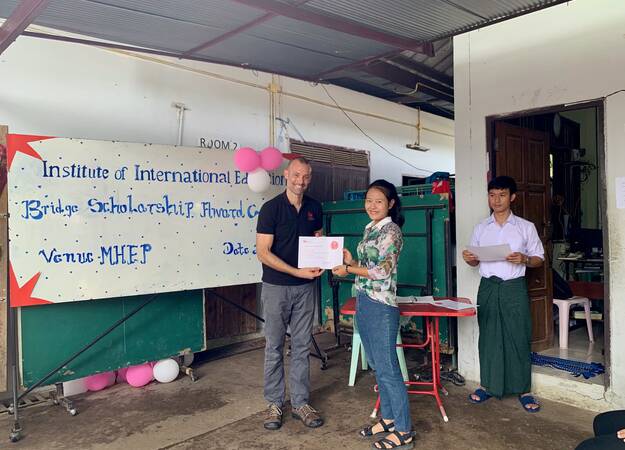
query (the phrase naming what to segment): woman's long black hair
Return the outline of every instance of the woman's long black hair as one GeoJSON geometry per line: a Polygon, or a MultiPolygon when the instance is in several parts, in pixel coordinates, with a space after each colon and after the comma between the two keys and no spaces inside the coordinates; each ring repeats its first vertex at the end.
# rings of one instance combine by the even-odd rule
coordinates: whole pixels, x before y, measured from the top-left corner
{"type": "Polygon", "coordinates": [[[378,190],[384,194],[388,201],[394,200],[394,205],[389,211],[389,215],[394,223],[396,223],[400,228],[404,223],[405,219],[401,214],[401,202],[396,189],[394,185],[387,181],[383,179],[378,179],[370,184],[367,189],[367,193],[370,189],[374,188],[378,190]]]}

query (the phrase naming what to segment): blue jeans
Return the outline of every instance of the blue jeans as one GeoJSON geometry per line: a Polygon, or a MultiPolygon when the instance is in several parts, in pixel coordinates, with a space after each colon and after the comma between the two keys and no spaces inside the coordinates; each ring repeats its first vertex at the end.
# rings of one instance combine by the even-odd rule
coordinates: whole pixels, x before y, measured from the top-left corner
{"type": "Polygon", "coordinates": [[[399,327],[399,309],[371,299],[364,292],[358,291],[357,297],[356,313],[355,317],[368,362],[375,371],[379,390],[382,419],[393,419],[397,432],[408,432],[412,431],[407,390],[402,375],[396,351],[396,340],[399,327]]]}

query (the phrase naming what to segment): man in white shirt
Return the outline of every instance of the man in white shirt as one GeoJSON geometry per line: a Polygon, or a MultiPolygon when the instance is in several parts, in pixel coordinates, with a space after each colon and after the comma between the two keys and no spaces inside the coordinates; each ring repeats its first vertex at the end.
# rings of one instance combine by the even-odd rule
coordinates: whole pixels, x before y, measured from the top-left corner
{"type": "Polygon", "coordinates": [[[471,241],[471,246],[486,246],[508,244],[513,252],[504,261],[480,262],[476,255],[467,250],[463,251],[463,260],[472,267],[478,266],[482,277],[477,298],[478,302],[479,348],[481,387],[468,397],[472,403],[481,403],[493,396],[500,398],[506,395],[515,394],[526,411],[536,412],[541,408],[531,393],[531,325],[530,304],[525,277],[526,268],[540,267],[544,260],[544,248],[533,223],[513,214],[510,207],[516,196],[516,182],[511,177],[499,176],[488,183],[488,202],[493,214],[475,226],[471,241]]]}

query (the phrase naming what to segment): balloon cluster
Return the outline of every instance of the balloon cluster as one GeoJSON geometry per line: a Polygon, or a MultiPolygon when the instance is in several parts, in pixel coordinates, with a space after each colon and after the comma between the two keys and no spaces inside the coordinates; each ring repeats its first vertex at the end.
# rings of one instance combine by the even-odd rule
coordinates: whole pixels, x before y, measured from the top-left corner
{"type": "MultiPolygon", "coordinates": [[[[154,379],[162,383],[168,383],[176,379],[180,370],[179,366],[180,362],[172,357],[155,362],[151,362],[127,367],[114,371],[96,374],[84,378],[84,391],[99,391],[116,383],[121,383],[125,382],[134,387],[141,387],[146,385],[154,379]]],[[[189,365],[192,361],[192,355],[185,355],[183,365],[189,365]]]]}
{"type": "Polygon", "coordinates": [[[268,171],[274,170],[281,166],[283,155],[281,151],[273,147],[268,147],[259,152],[249,147],[243,147],[235,151],[234,158],[234,162],[237,168],[242,171],[247,173],[247,179],[248,187],[254,192],[260,193],[268,189],[270,185],[270,179],[268,171]]]}

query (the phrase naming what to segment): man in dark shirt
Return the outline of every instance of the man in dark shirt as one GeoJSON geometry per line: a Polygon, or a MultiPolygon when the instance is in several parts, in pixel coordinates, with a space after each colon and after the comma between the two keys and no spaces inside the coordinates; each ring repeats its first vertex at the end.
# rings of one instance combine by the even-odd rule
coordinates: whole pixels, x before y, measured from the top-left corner
{"type": "Polygon", "coordinates": [[[291,161],[285,170],[286,191],[263,204],[258,218],[256,243],[257,255],[263,266],[263,281],[261,298],[264,310],[266,342],[264,372],[264,395],[269,404],[264,424],[265,429],[276,430],[282,426],[282,409],[285,398],[285,386],[283,357],[285,336],[290,325],[291,345],[291,361],[289,377],[289,384],[293,417],[300,419],[306,426],[314,428],[323,425],[323,420],[309,404],[309,359],[314,311],[315,278],[319,277],[323,271],[319,268],[297,268],[299,236],[320,236],[322,232],[322,211],[320,203],[303,194],[311,181],[312,168],[306,159],[300,157],[291,161]]]}

